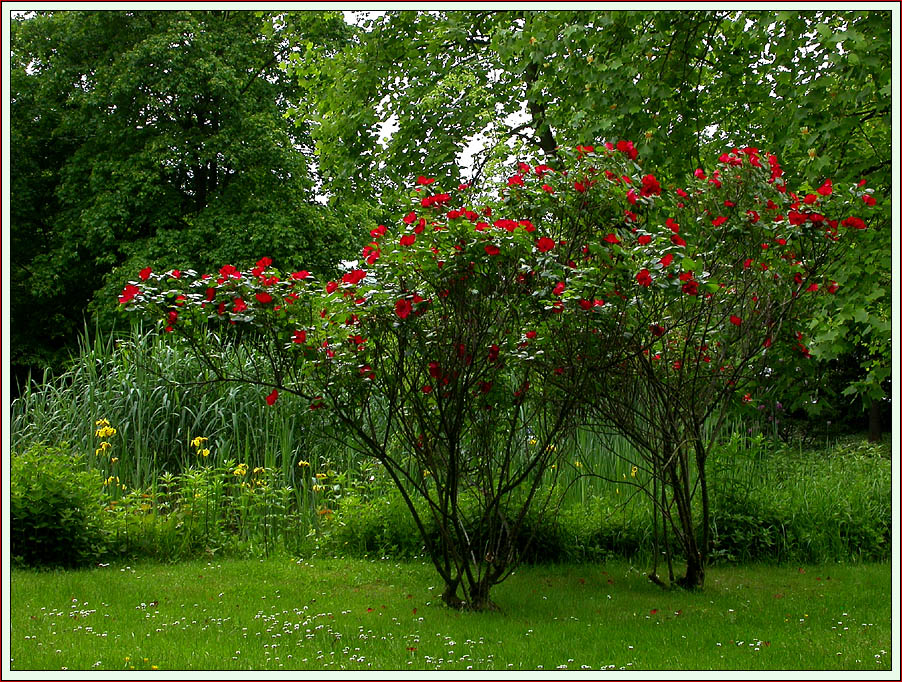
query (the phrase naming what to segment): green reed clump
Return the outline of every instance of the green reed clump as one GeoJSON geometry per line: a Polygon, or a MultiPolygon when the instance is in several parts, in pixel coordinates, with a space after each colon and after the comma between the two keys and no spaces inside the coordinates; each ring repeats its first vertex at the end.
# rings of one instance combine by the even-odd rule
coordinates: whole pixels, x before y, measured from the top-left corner
{"type": "Polygon", "coordinates": [[[716,493],[714,499],[715,551],[721,558],[732,561],[763,560],[818,562],[832,560],[883,560],[891,555],[892,503],[892,465],[888,443],[874,445],[852,436],[829,447],[809,449],[791,448],[759,438],[749,440],[735,437],[714,453],[714,480],[716,493]]]}
{"type": "Polygon", "coordinates": [[[190,444],[197,435],[208,437],[212,452],[211,464],[220,465],[229,460],[243,461],[253,468],[279,469],[286,484],[297,488],[299,460],[308,461],[314,470],[327,469],[356,473],[359,457],[342,443],[342,433],[291,395],[284,395],[275,406],[266,405],[262,388],[219,382],[176,339],[160,337],[137,326],[121,336],[84,333],[80,350],[65,372],[26,383],[11,407],[10,431],[12,448],[20,450],[33,443],[67,443],[86,455],[87,463],[98,469],[112,471],[111,458],[116,457],[115,475],[129,488],[151,487],[162,472],[182,472],[196,460],[190,444]],[[105,418],[117,431],[111,450],[97,451],[101,439],[96,436],[94,422],[105,418]]]}

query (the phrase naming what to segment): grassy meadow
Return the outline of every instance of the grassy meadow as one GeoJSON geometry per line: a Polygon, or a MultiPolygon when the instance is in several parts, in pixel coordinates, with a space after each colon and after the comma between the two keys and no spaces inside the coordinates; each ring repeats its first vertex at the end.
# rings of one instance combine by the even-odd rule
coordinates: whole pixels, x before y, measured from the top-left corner
{"type": "Polygon", "coordinates": [[[420,562],[334,559],[270,559],[119,565],[74,571],[40,572],[16,569],[12,574],[11,666],[13,670],[485,670],[615,670],[890,670],[892,651],[891,565],[749,566],[711,568],[704,592],[664,591],[648,581],[641,569],[627,562],[525,567],[495,589],[499,612],[481,613],[461,612],[442,606],[436,592],[440,589],[431,566],[420,562]]]}

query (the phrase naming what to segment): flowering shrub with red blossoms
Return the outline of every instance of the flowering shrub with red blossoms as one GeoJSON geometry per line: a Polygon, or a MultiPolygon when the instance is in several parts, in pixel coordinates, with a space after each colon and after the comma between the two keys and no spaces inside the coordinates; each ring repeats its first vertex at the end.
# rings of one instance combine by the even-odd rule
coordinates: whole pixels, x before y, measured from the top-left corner
{"type": "Polygon", "coordinates": [[[731,405],[756,402],[768,376],[780,371],[787,357],[810,358],[801,329],[811,306],[805,304],[813,296],[831,297],[838,289],[830,274],[859,231],[866,228],[874,200],[861,183],[839,194],[828,178],[818,187],[796,192],[787,187],[777,158],[749,147],[724,153],[712,170],[696,169],[688,183],[663,189],[657,178],[645,169],[623,174],[606,163],[618,150],[581,151],[580,177],[569,176],[576,193],[584,195],[578,209],[598,218],[595,234],[581,235],[583,257],[567,267],[560,285],[562,309],[590,316],[609,308],[616,312],[618,342],[589,333],[579,345],[585,362],[603,364],[617,356],[626,360],[590,372],[596,379],[576,389],[595,413],[591,427],[629,439],[641,459],[629,463],[635,474],[628,482],[647,492],[664,533],[672,531],[673,541],[664,541],[671,579],[673,554],[686,560],[686,574],[677,581],[688,588],[702,586],[710,541],[710,501],[705,468],[710,445],[716,438],[731,405]]]}
{"type": "Polygon", "coordinates": [[[796,326],[807,296],[829,295],[836,290],[827,272],[850,233],[866,227],[869,205],[862,187],[839,194],[828,181],[812,191],[794,193],[784,185],[778,159],[752,148],[731,150],[710,170],[697,169],[687,183],[671,188],[642,166],[630,141],[580,147],[553,163],[520,163],[492,194],[464,186],[437,189],[431,177],[419,176],[411,189],[411,201],[390,223],[367,228],[359,260],[344,264],[341,276],[323,281],[306,271],[280,270],[266,257],[245,271],[226,264],[217,273],[143,271],[121,291],[120,305],[156,315],[166,332],[184,335],[218,379],[260,384],[262,397],[277,410],[281,392],[300,395],[311,410],[328,409],[362,453],[378,458],[405,498],[445,585],[445,603],[490,609],[489,588],[509,574],[529,537],[522,531],[528,510],[549,503],[548,473],[576,428],[587,424],[624,433],[644,456],[636,484],[646,490],[690,565],[686,584],[701,585],[706,554],[707,518],[694,522],[692,496],[700,489],[707,514],[702,425],[732,400],[755,400],[747,391],[766,369],[768,354],[778,347],[808,353],[796,326]],[[254,349],[255,370],[238,374],[228,356],[240,350],[233,338],[254,349]],[[439,533],[431,538],[414,502],[423,499],[439,533]]]}

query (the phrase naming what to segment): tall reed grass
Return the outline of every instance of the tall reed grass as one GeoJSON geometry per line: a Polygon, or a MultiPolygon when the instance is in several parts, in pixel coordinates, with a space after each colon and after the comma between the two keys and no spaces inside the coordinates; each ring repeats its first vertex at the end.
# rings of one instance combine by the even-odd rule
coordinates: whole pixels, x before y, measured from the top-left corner
{"type": "Polygon", "coordinates": [[[178,473],[200,464],[220,466],[232,461],[279,471],[286,482],[296,485],[299,476],[329,469],[346,472],[368,467],[352,449],[342,446],[328,423],[286,394],[273,406],[266,405],[259,387],[212,382],[200,364],[173,338],[164,339],[137,326],[130,333],[121,335],[83,334],[80,353],[72,359],[68,369],[55,377],[47,374],[26,384],[11,407],[11,444],[14,451],[35,443],[65,443],[88,456],[89,465],[104,470],[111,456],[118,457],[118,476],[127,487],[140,488],[151,486],[162,472],[178,473]],[[94,421],[105,418],[118,431],[111,441],[112,450],[95,454],[98,443],[94,421]],[[190,442],[199,436],[207,438],[208,457],[201,462],[190,442]],[[298,467],[298,461],[308,462],[310,467],[298,467]]]}

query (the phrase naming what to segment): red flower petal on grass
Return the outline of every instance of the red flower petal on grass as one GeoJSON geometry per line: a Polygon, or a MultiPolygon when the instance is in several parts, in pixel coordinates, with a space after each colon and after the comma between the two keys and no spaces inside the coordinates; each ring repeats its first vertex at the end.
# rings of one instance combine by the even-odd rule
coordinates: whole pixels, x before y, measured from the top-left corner
{"type": "Polygon", "coordinates": [[[742,323],[742,319],[739,317],[735,315],[731,315],[730,318],[730,323],[736,326],[740,326],[742,323]]]}
{"type": "Polygon", "coordinates": [[[606,242],[612,244],[617,244],[621,243],[621,242],[614,233],[609,233],[602,239],[606,242]]]}
{"type": "Polygon", "coordinates": [[[278,392],[275,388],[271,394],[267,395],[265,399],[267,404],[271,406],[275,403],[279,396],[278,392]]]}
{"type": "Polygon", "coordinates": [[[500,251],[499,247],[493,244],[489,244],[484,247],[486,254],[490,256],[494,256],[499,255],[500,251]]]}
{"type": "Polygon", "coordinates": [[[554,194],[555,191],[553,187],[548,184],[544,184],[543,183],[542,188],[545,192],[550,194],[554,194]]]}

